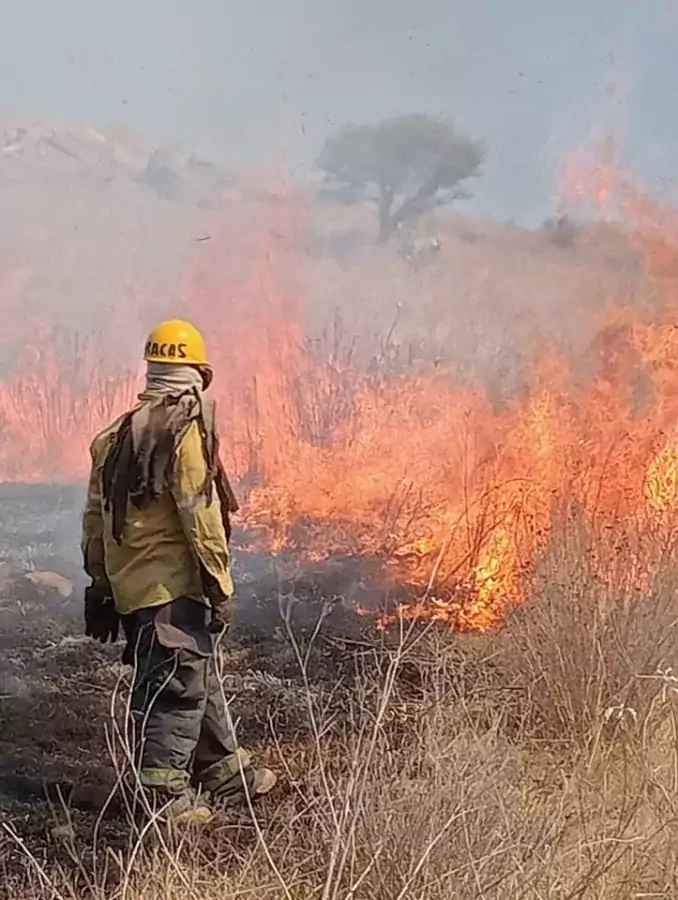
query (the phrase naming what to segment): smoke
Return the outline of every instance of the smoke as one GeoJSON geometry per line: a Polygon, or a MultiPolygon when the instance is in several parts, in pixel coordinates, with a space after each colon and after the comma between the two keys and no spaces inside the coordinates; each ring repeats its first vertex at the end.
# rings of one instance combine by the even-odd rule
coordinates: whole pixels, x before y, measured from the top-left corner
{"type": "MultiPolygon", "coordinates": [[[[243,494],[247,540],[269,552],[292,550],[315,560],[339,553],[389,563],[395,581],[420,589],[435,570],[454,605],[476,596],[482,626],[517,599],[520,576],[549,535],[551,499],[569,497],[591,512],[588,478],[600,477],[603,514],[641,518],[672,507],[666,425],[672,395],[667,366],[675,243],[653,201],[628,188],[627,171],[648,172],[657,158],[629,138],[648,74],[668,49],[631,0],[507,15],[498,0],[472,8],[439,0],[304,5],[260,0],[246,10],[232,3],[122,2],[105,12],[68,0],[57,10],[36,0],[12,12],[11,39],[0,37],[0,105],[13,113],[0,131],[3,214],[0,218],[0,304],[7,322],[0,339],[0,476],[7,481],[77,481],[86,475],[90,437],[134,399],[143,337],[155,319],[181,313],[205,330],[215,365],[224,454],[243,494]],[[414,110],[442,114],[487,146],[487,168],[475,196],[456,211],[439,211],[424,218],[410,244],[373,245],[373,212],[361,206],[329,206],[312,186],[312,165],[325,139],[344,123],[372,122],[414,110]],[[554,204],[564,159],[566,185],[577,201],[594,196],[584,221],[554,204]],[[622,119],[624,141],[599,141],[622,119]],[[501,219],[532,225],[560,211],[543,229],[498,223],[501,219]],[[624,115],[606,115],[617,104],[624,115]]],[[[642,105],[645,127],[662,119],[669,82],[642,105]]]]}
{"type": "MultiPolygon", "coordinates": [[[[522,1],[509,17],[501,0],[475,5],[427,0],[414,5],[399,0],[335,3],[325,0],[310,7],[298,0],[281,5],[273,0],[258,0],[245,9],[233,0],[201,0],[189,6],[174,0],[148,0],[143,6],[124,0],[110,8],[89,7],[76,0],[64,0],[57,8],[47,0],[31,0],[12,10],[0,40],[0,109],[9,115],[82,122],[102,128],[115,121],[120,128],[148,135],[152,147],[179,144],[228,166],[284,160],[295,174],[305,179],[325,138],[346,122],[366,122],[417,110],[448,115],[470,134],[486,140],[491,152],[487,175],[469,209],[490,217],[536,223],[549,216],[561,154],[583,141],[592,126],[590,102],[615,56],[634,73],[634,90],[628,101],[630,122],[642,116],[644,133],[666,134],[664,109],[671,107],[671,78],[661,79],[658,67],[670,71],[674,53],[667,36],[666,0],[651,0],[641,6],[631,0],[538,8],[522,1]],[[643,73],[657,74],[650,85],[643,82],[643,73]]],[[[646,145],[631,162],[643,173],[657,164],[646,145]]]]}

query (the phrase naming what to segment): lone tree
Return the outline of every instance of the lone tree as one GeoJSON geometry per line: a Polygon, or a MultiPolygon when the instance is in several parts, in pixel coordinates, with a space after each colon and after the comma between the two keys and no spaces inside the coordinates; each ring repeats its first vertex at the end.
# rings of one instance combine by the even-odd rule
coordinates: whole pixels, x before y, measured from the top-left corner
{"type": "Polygon", "coordinates": [[[325,172],[324,194],[345,203],[374,202],[378,210],[380,243],[387,241],[397,228],[436,208],[470,196],[460,183],[477,175],[484,156],[483,145],[464,136],[450,121],[422,114],[412,114],[385,120],[376,125],[347,126],[328,138],[318,161],[318,167],[325,172]]]}

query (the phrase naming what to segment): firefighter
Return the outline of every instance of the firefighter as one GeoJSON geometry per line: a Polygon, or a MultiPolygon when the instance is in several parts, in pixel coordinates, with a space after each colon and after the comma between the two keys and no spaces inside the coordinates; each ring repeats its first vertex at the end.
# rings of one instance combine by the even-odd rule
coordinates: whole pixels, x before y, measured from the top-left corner
{"type": "Polygon", "coordinates": [[[251,797],[268,792],[277,780],[271,770],[254,767],[249,754],[234,742],[232,728],[215,668],[215,643],[231,621],[233,590],[229,557],[230,514],[238,508],[220,460],[213,401],[206,392],[213,376],[201,334],[187,322],[172,319],[155,327],[146,344],[147,381],[137,405],[99,434],[91,444],[91,473],[83,522],[83,565],[92,582],[85,594],[85,633],[104,642],[117,640],[120,623],[127,641],[122,660],[134,667],[131,704],[139,782],[148,794],[159,799],[167,817],[180,822],[205,822],[213,816],[208,798],[232,799],[248,793],[251,797]]]}

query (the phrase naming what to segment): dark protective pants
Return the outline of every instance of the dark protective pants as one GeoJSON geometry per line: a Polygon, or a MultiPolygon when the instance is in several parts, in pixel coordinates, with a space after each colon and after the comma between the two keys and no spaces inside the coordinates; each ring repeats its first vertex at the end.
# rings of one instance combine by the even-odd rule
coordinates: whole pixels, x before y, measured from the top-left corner
{"type": "MultiPolygon", "coordinates": [[[[209,609],[197,601],[183,597],[163,606],[142,610],[122,618],[127,644],[122,660],[135,667],[131,704],[139,769],[147,784],[162,788],[169,777],[173,790],[207,777],[222,782],[238,773],[238,759],[223,695],[216,675],[213,639],[208,629],[209,609]]],[[[240,755],[240,765],[247,766],[246,754],[240,755]]]]}

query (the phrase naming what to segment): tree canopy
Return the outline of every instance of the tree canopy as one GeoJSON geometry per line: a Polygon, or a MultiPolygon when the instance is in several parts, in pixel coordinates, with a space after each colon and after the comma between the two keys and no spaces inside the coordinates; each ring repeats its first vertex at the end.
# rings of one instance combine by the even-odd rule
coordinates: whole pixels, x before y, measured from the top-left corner
{"type": "Polygon", "coordinates": [[[318,161],[318,167],[325,172],[324,194],[347,203],[373,202],[378,210],[379,240],[384,242],[401,226],[434,209],[470,195],[461,183],[479,174],[485,151],[482,144],[467,137],[447,120],[422,114],[412,114],[384,120],[376,125],[349,125],[328,138],[318,161]]]}

